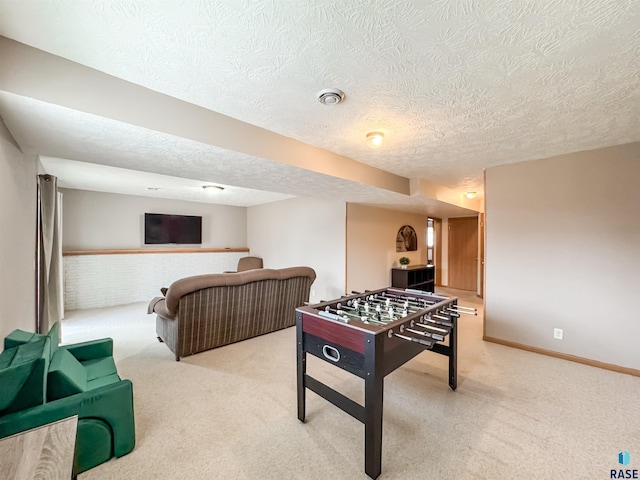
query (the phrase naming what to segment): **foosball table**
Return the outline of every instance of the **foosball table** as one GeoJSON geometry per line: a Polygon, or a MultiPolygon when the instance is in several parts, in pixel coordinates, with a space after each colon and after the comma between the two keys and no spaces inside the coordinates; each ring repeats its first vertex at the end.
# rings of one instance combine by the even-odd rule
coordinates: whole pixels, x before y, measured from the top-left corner
{"type": "Polygon", "coordinates": [[[299,421],[305,422],[306,389],[311,390],[363,423],[365,427],[365,473],[375,480],[381,472],[382,426],[384,377],[423,351],[428,350],[448,357],[449,386],[454,391],[457,386],[457,320],[461,313],[475,314],[475,309],[459,306],[456,298],[441,296],[418,290],[385,288],[363,293],[355,292],[339,299],[296,308],[297,350],[297,400],[299,421]],[[364,406],[356,402],[306,373],[306,353],[319,358],[365,380],[364,406]]]}

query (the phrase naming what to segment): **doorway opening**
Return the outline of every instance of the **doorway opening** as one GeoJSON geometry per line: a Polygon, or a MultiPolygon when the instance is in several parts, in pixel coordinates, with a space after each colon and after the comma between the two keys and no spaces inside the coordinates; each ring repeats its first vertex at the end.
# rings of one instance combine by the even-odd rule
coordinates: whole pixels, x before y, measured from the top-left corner
{"type": "Polygon", "coordinates": [[[434,265],[435,271],[435,286],[442,286],[442,266],[441,257],[442,235],[442,219],[428,217],[427,222],[426,242],[427,248],[427,265],[434,265]]]}

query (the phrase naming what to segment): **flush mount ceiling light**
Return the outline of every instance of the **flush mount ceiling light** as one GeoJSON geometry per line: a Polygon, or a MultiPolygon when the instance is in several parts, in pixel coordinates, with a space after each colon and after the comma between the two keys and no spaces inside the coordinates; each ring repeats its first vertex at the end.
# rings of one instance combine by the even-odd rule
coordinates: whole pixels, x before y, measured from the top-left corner
{"type": "Polygon", "coordinates": [[[367,133],[366,138],[366,144],[371,148],[375,148],[379,147],[382,143],[384,135],[384,133],[379,131],[373,131],[375,132],[371,132],[367,133]]]}
{"type": "Polygon", "coordinates": [[[343,100],[345,96],[344,92],[339,89],[335,88],[328,88],[321,91],[317,93],[317,97],[319,102],[325,105],[335,105],[339,103],[343,100]]]}
{"type": "Polygon", "coordinates": [[[223,187],[212,185],[205,185],[201,187],[208,193],[213,194],[217,194],[221,193],[224,189],[223,187]]]}
{"type": "Polygon", "coordinates": [[[464,194],[466,198],[471,199],[475,198],[477,195],[477,193],[475,192],[467,192],[464,194]]]}

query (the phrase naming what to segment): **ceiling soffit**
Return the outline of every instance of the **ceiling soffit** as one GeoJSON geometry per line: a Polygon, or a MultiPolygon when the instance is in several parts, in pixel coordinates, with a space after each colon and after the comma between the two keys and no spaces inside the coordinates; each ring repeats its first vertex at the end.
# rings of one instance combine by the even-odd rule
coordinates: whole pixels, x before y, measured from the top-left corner
{"type": "MultiPolygon", "coordinates": [[[[411,195],[410,180],[325,150],[237,120],[192,104],[164,95],[5,38],[0,38],[0,54],[6,61],[0,77],[0,90],[71,110],[78,111],[209,145],[264,161],[274,162],[407,196],[411,195]],[[48,82],[40,81],[46,77],[48,82]]],[[[460,195],[453,193],[446,202],[465,208],[471,207],[464,203],[460,195]]],[[[45,153],[55,156],[54,151],[45,153]]]]}

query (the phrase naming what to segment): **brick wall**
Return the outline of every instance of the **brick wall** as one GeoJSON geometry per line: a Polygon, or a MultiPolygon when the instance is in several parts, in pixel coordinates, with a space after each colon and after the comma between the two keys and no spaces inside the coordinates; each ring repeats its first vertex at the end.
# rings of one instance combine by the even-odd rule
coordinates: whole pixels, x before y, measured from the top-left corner
{"type": "Polygon", "coordinates": [[[160,296],[160,287],[168,287],[175,280],[188,276],[235,270],[239,259],[247,255],[247,252],[212,252],[208,253],[117,254],[103,255],[71,255],[63,257],[64,273],[64,299],[65,311],[113,306],[151,300],[154,296],[160,296]]]}

